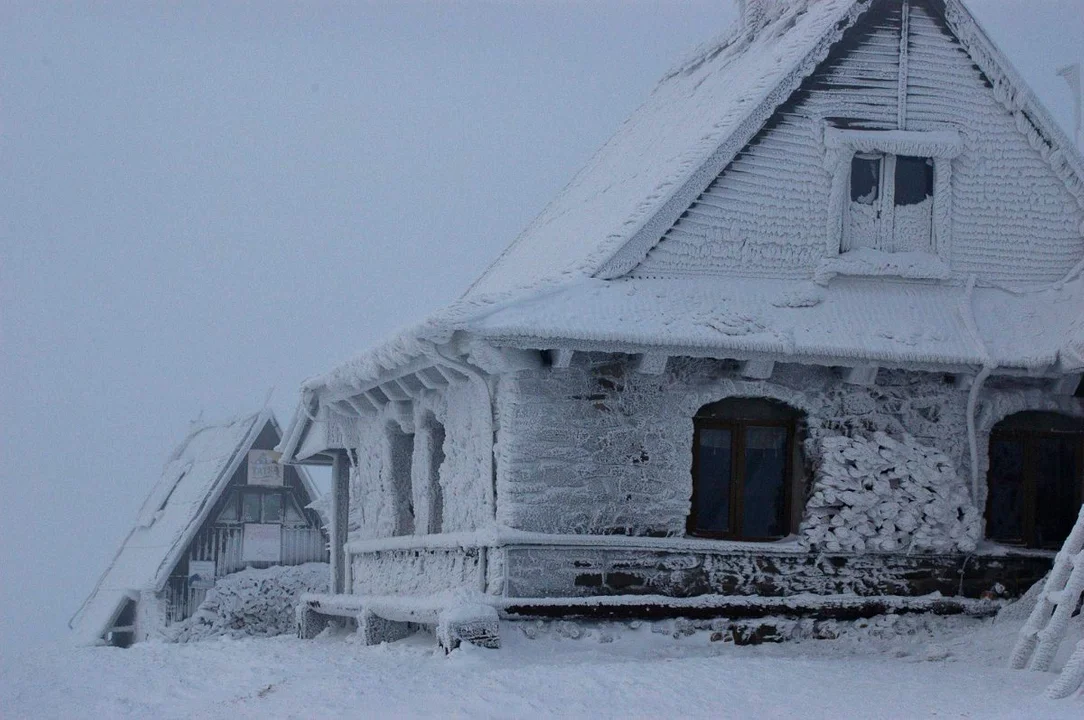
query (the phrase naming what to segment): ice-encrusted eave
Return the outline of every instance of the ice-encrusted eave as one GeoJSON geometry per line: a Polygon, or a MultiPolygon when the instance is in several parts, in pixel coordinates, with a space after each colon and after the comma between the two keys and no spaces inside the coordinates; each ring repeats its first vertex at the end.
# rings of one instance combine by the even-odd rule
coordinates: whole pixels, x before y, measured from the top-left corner
{"type": "Polygon", "coordinates": [[[825,287],[809,282],[734,277],[725,283],[703,278],[589,280],[527,302],[511,304],[469,324],[471,334],[499,346],[549,348],[750,359],[768,359],[826,365],[867,363],[881,366],[946,371],[973,369],[991,364],[1004,370],[1057,373],[1066,335],[1084,296],[1080,280],[1036,293],[1019,294],[995,288],[968,289],[963,284],[873,277],[837,278],[825,287]]]}

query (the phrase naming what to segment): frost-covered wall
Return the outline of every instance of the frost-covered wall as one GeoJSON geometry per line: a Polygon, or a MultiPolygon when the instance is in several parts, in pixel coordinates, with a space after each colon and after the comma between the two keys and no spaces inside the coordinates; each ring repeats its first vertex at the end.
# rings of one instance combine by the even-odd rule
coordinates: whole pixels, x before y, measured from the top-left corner
{"type": "Polygon", "coordinates": [[[350,538],[355,540],[388,537],[399,534],[427,534],[434,523],[433,480],[439,490],[439,527],[442,532],[459,532],[477,529],[485,522],[488,512],[485,483],[489,482],[486,459],[491,452],[492,440],[487,435],[488,401],[473,380],[455,382],[440,391],[428,391],[409,403],[389,403],[377,414],[366,415],[357,420],[356,463],[351,469],[349,508],[350,538]],[[406,444],[392,442],[392,438],[403,433],[411,436],[409,467],[393,461],[395,449],[406,444]],[[439,449],[433,446],[438,425],[445,435],[439,449]],[[406,473],[406,492],[396,493],[397,484],[406,473]],[[432,461],[441,454],[444,459],[438,463],[432,461]]]}
{"type": "Polygon", "coordinates": [[[571,368],[523,371],[501,378],[498,395],[498,522],[518,529],[551,533],[624,533],[636,535],[684,535],[690,499],[693,417],[701,406],[729,397],[767,397],[781,401],[805,413],[804,446],[806,462],[812,467],[822,437],[883,431],[895,436],[909,435],[947,455],[966,478],[969,457],[966,427],[966,394],[938,375],[882,370],[874,386],[846,385],[832,368],[779,364],[768,382],[741,378],[735,362],[673,358],[663,375],[636,374],[620,356],[582,354],[571,368]]]}
{"type": "MultiPolygon", "coordinates": [[[[826,125],[882,130],[900,129],[900,57],[901,15],[898,4],[881,3],[886,13],[869,12],[845,37],[824,64],[760,134],[707,189],[631,274],[644,277],[688,274],[808,277],[827,253],[832,168],[827,167],[823,135],[826,125]]],[[[1000,84],[994,89],[945,26],[920,2],[910,4],[902,127],[912,131],[959,130],[965,150],[951,162],[951,236],[945,256],[953,271],[1003,282],[1035,282],[1061,279],[1084,254],[1084,212],[1042,154],[1044,148],[1035,128],[1013,109],[1011,94],[1000,84]]]]}
{"type": "Polygon", "coordinates": [[[351,574],[354,594],[371,595],[400,594],[423,595],[459,588],[480,589],[482,580],[481,548],[443,548],[384,550],[356,554],[352,556],[351,574]]]}

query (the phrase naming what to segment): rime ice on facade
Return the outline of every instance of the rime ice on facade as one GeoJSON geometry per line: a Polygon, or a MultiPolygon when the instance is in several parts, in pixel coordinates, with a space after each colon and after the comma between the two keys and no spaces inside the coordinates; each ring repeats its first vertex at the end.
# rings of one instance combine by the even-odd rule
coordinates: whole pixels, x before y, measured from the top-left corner
{"type": "Polygon", "coordinates": [[[321,496],[305,470],[278,464],[272,448],[282,439],[279,424],[268,410],[217,425],[195,426],[167,461],[160,479],[146,499],[135,524],[98,583],[70,623],[81,643],[124,645],[160,636],[167,627],[189,618],[219,578],[247,567],[265,567],[327,561],[326,539],[319,514],[307,507],[321,496]]]}
{"type": "Polygon", "coordinates": [[[469,589],[503,611],[555,613],[573,597],[577,610],[658,605],[673,597],[813,594],[978,596],[997,586],[1015,594],[1046,571],[1081,502],[1084,426],[1080,373],[1084,370],[1084,170],[1080,156],[958,0],[748,0],[742,23],[677,66],[589,163],[456,303],[373,350],[307,382],[282,449],[287,462],[334,464],[332,535],[333,596],[310,597],[301,617],[354,614],[392,623],[439,622],[441,598],[469,589]]]}

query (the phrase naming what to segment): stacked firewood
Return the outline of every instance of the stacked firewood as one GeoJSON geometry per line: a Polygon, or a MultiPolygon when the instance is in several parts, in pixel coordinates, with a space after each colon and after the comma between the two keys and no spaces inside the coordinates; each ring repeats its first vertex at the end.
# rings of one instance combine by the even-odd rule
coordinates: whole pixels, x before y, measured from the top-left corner
{"type": "Polygon", "coordinates": [[[802,542],[809,547],[830,552],[969,552],[975,549],[980,530],[980,520],[965,483],[960,478],[951,460],[939,450],[922,445],[908,435],[897,441],[884,433],[875,433],[872,438],[835,436],[822,440],[819,466],[801,530],[802,542]]]}

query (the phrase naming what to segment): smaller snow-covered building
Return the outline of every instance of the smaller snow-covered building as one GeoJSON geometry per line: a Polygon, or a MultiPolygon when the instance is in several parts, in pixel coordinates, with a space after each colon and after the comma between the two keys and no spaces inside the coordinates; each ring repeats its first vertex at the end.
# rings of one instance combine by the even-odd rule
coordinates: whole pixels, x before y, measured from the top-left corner
{"type": "Polygon", "coordinates": [[[400,623],[435,620],[448,594],[469,589],[506,613],[720,612],[759,597],[794,611],[797,598],[830,597],[837,608],[857,598],[1013,595],[1045,574],[1084,496],[1084,160],[959,0],[746,0],[741,23],[676,66],[572,181],[454,304],[358,358],[308,381],[282,447],[285,462],[333,464],[331,553],[335,598],[312,598],[308,609],[400,623]]]}
{"type": "Polygon", "coordinates": [[[160,478],[145,501],[133,527],[98,582],[70,623],[80,642],[123,646],[160,635],[166,628],[189,617],[218,578],[249,567],[327,562],[327,541],[320,514],[309,507],[321,494],[303,468],[280,465],[273,449],[281,439],[281,429],[270,411],[264,411],[216,425],[196,425],[171,455],[160,478]]]}

